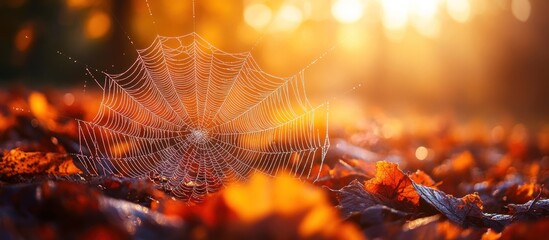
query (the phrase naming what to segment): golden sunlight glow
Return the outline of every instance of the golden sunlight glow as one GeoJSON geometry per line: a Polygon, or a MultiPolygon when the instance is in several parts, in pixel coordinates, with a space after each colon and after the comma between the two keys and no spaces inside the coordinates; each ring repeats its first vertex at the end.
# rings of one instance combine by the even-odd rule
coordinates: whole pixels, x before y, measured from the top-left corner
{"type": "Polygon", "coordinates": [[[343,23],[352,23],[357,21],[363,16],[364,6],[363,2],[359,0],[337,0],[332,6],[331,10],[332,14],[338,22],[343,23]]]}
{"type": "Polygon", "coordinates": [[[281,6],[276,15],[274,20],[273,27],[272,31],[291,31],[296,29],[301,23],[303,19],[302,13],[300,9],[294,5],[286,4],[281,6]]]}
{"type": "Polygon", "coordinates": [[[329,19],[331,19],[333,16],[330,11],[331,11],[331,1],[327,0],[306,0],[307,4],[304,4],[304,16],[315,21],[321,21],[329,19]]]}
{"type": "Polygon", "coordinates": [[[88,18],[86,22],[86,27],[85,29],[86,35],[89,39],[90,38],[94,39],[103,37],[109,30],[111,25],[111,21],[109,17],[105,12],[101,11],[96,11],[91,14],[88,18]]]}
{"type": "Polygon", "coordinates": [[[447,7],[448,13],[455,21],[460,22],[466,22],[469,18],[471,14],[471,6],[469,1],[467,0],[447,0],[447,7]]]}
{"type": "Polygon", "coordinates": [[[526,22],[528,19],[530,15],[531,11],[531,5],[529,0],[512,0],[511,5],[511,9],[513,14],[519,21],[526,22]]]}
{"type": "Polygon", "coordinates": [[[165,3],[164,5],[164,9],[165,13],[169,15],[172,18],[177,19],[181,16],[185,14],[188,14],[192,11],[188,9],[189,7],[187,2],[183,1],[170,1],[165,3]]]}
{"type": "Polygon", "coordinates": [[[337,38],[339,46],[344,50],[351,51],[356,51],[362,47],[365,43],[364,38],[365,40],[364,36],[362,36],[360,31],[358,31],[350,25],[349,25],[339,28],[337,34],[337,38]]]}
{"type": "Polygon", "coordinates": [[[440,24],[437,16],[439,8],[440,0],[414,0],[411,10],[412,12],[412,21],[413,25],[418,32],[423,35],[429,37],[437,37],[440,29],[440,24]]]}
{"type": "Polygon", "coordinates": [[[381,131],[383,137],[388,138],[400,138],[402,134],[404,128],[402,122],[399,121],[395,119],[387,119],[385,124],[382,126],[381,131]]]}
{"type": "Polygon", "coordinates": [[[386,30],[385,33],[387,38],[393,41],[399,41],[404,38],[408,24],[410,9],[409,0],[381,0],[382,14],[382,23],[386,30]]]}
{"type": "Polygon", "coordinates": [[[413,1],[410,1],[413,3],[412,8],[412,10],[417,17],[424,19],[431,19],[435,17],[437,13],[439,5],[439,0],[417,0],[413,1]]]}
{"type": "Polygon", "coordinates": [[[408,10],[408,0],[383,0],[381,4],[383,12],[383,24],[387,29],[392,30],[404,29],[407,25],[409,8],[408,10]]]}
{"type": "Polygon", "coordinates": [[[267,6],[263,4],[259,3],[254,3],[249,5],[248,4],[245,8],[244,13],[244,19],[247,24],[257,30],[263,30],[269,23],[271,21],[272,15],[271,9],[267,6]]]}
{"type": "Polygon", "coordinates": [[[436,37],[439,35],[440,29],[440,24],[438,20],[439,19],[434,18],[430,21],[424,20],[420,20],[414,21],[414,26],[419,33],[424,36],[429,37],[436,37]]]}
{"type": "MultiPolygon", "coordinates": [[[[440,23],[438,18],[439,14],[439,10],[443,0],[380,0],[380,3],[382,15],[382,22],[387,32],[387,37],[393,40],[401,40],[405,33],[407,26],[411,25],[415,28],[417,32],[424,36],[430,37],[434,37],[438,36],[440,29],[440,23]]],[[[458,4],[457,7],[451,8],[455,10],[459,19],[463,19],[463,16],[459,15],[462,11],[463,7],[458,4]]]]}
{"type": "Polygon", "coordinates": [[[341,98],[331,104],[330,113],[330,122],[336,122],[342,126],[355,126],[360,120],[359,116],[365,116],[363,109],[357,101],[349,99],[345,99],[341,98]]]}

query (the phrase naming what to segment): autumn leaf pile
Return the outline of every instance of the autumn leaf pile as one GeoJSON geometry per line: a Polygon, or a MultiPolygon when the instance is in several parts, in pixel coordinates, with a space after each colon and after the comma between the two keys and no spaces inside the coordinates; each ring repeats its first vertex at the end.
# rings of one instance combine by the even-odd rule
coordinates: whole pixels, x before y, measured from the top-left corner
{"type": "Polygon", "coordinates": [[[146,179],[131,179],[114,176],[104,177],[85,175],[69,153],[79,149],[75,123],[70,119],[93,117],[93,110],[84,105],[97,101],[98,96],[90,93],[80,102],[65,102],[63,93],[54,90],[44,93],[16,89],[0,93],[0,239],[130,239],[134,238],[155,239],[364,239],[368,238],[397,239],[493,239],[539,238],[549,233],[549,192],[546,187],[549,182],[549,130],[541,128],[531,133],[525,125],[506,122],[498,123],[493,127],[484,127],[476,121],[469,124],[456,123],[453,117],[424,118],[419,121],[403,119],[397,130],[394,120],[377,114],[355,126],[335,126],[331,134],[333,144],[324,165],[313,166],[322,172],[316,183],[292,178],[281,173],[276,179],[255,173],[248,181],[231,185],[216,193],[210,193],[202,203],[183,202],[157,189],[146,179]]]}

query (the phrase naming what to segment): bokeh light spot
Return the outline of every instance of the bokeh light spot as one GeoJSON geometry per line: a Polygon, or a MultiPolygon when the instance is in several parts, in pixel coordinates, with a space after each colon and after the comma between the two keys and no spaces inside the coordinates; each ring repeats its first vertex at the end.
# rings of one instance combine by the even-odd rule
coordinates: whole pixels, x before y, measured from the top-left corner
{"type": "Polygon", "coordinates": [[[271,9],[267,6],[263,4],[258,3],[254,3],[245,7],[244,14],[244,19],[246,23],[247,24],[257,30],[261,30],[265,28],[269,23],[270,22],[272,17],[272,13],[271,9]]]}
{"type": "Polygon", "coordinates": [[[393,30],[397,30],[405,28],[407,26],[408,18],[408,11],[409,13],[408,7],[407,0],[386,0],[381,2],[382,6],[383,14],[383,24],[386,29],[393,30]]]}
{"type": "Polygon", "coordinates": [[[491,132],[491,136],[493,141],[497,143],[498,143],[504,140],[505,135],[505,131],[503,127],[499,125],[495,127],[494,127],[491,132]]]}
{"type": "Polygon", "coordinates": [[[284,4],[286,5],[281,6],[275,18],[273,29],[275,31],[291,31],[296,29],[302,23],[303,17],[301,10],[297,7],[289,4],[284,4]]]}
{"type": "Polygon", "coordinates": [[[109,30],[111,26],[111,21],[109,17],[105,12],[101,11],[96,11],[91,14],[88,18],[86,22],[85,33],[86,31],[86,36],[89,38],[95,39],[103,37],[109,30]]]}
{"type": "Polygon", "coordinates": [[[514,16],[520,21],[525,22],[529,19],[531,11],[531,5],[529,1],[530,0],[512,0],[511,5],[511,9],[514,16]]]}
{"type": "Polygon", "coordinates": [[[468,0],[447,0],[447,7],[448,13],[452,18],[453,19],[458,22],[465,22],[469,19],[471,12],[471,8],[470,4],[468,0]]]}
{"type": "Polygon", "coordinates": [[[362,1],[356,0],[337,0],[332,6],[331,10],[332,14],[337,21],[341,23],[353,23],[359,20],[363,15],[364,9],[364,5],[362,1]]]}
{"type": "Polygon", "coordinates": [[[430,19],[434,18],[437,13],[438,9],[439,1],[437,0],[416,0],[412,3],[414,3],[413,8],[414,12],[419,18],[424,19],[430,19]]]}
{"type": "Polygon", "coordinates": [[[17,33],[14,40],[15,47],[18,51],[23,52],[27,51],[29,48],[33,40],[34,36],[34,30],[32,26],[31,25],[27,25],[23,27],[17,32],[17,33]]]}
{"type": "Polygon", "coordinates": [[[70,106],[72,106],[73,105],[75,101],[75,97],[74,94],[70,93],[65,93],[63,97],[63,101],[65,105],[70,106]]]}
{"type": "Polygon", "coordinates": [[[421,146],[417,148],[415,152],[415,156],[418,160],[422,161],[428,158],[429,151],[426,147],[422,146],[421,146]]]}

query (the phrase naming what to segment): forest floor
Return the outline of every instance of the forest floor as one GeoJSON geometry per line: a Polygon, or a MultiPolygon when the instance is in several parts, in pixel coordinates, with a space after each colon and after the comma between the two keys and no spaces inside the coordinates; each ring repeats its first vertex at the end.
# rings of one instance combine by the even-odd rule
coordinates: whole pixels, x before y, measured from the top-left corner
{"type": "Polygon", "coordinates": [[[71,156],[79,148],[77,127],[74,118],[93,119],[94,110],[89,107],[101,100],[98,94],[88,93],[88,100],[75,101],[73,96],[53,90],[38,93],[16,88],[12,91],[0,90],[0,231],[0,239],[117,239],[140,238],[170,239],[175,238],[206,239],[352,239],[368,238],[411,239],[494,239],[539,238],[549,231],[549,134],[549,128],[533,129],[526,125],[507,120],[491,123],[481,120],[458,122],[453,115],[435,116],[410,116],[406,118],[391,118],[379,112],[362,118],[353,125],[333,125],[330,132],[331,148],[322,166],[316,165],[321,171],[318,181],[300,180],[283,175],[272,179],[256,173],[247,182],[234,184],[206,196],[204,202],[196,203],[173,198],[145,179],[133,179],[116,176],[89,176],[71,156]]]}

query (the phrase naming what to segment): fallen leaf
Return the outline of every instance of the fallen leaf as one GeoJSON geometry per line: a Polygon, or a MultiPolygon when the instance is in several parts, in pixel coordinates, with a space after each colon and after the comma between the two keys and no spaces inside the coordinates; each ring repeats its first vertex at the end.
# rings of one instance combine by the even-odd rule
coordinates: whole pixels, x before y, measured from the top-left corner
{"type": "Polygon", "coordinates": [[[140,205],[125,201],[104,196],[99,190],[88,188],[84,185],[71,182],[60,182],[46,181],[40,184],[34,184],[16,185],[0,188],[0,230],[2,238],[27,239],[45,239],[49,236],[54,239],[135,239],[149,238],[151,233],[162,239],[169,238],[181,238],[183,223],[180,219],[174,219],[153,211],[140,205]],[[13,228],[9,225],[18,227],[13,228]]]}
{"type": "Polygon", "coordinates": [[[483,235],[483,230],[474,228],[463,228],[445,219],[441,219],[440,215],[435,215],[429,217],[419,218],[406,223],[403,227],[402,232],[398,235],[397,239],[478,239],[483,235]]]}
{"type": "Polygon", "coordinates": [[[397,164],[383,161],[376,164],[376,172],[375,177],[367,181],[363,184],[356,180],[339,190],[336,190],[336,197],[339,202],[338,208],[340,209],[343,218],[346,219],[355,214],[359,214],[376,205],[382,205],[389,208],[405,212],[412,212],[416,211],[419,204],[419,196],[411,184],[411,180],[399,170],[397,164]]]}
{"type": "Polygon", "coordinates": [[[219,194],[211,196],[203,203],[199,205],[186,205],[176,200],[169,200],[153,205],[159,211],[174,216],[179,216],[185,220],[192,232],[202,232],[201,239],[263,239],[267,237],[275,239],[362,239],[363,237],[354,224],[340,221],[337,211],[332,207],[323,191],[316,187],[284,175],[272,178],[259,174],[255,174],[246,182],[229,186],[219,194]]]}
{"type": "Polygon", "coordinates": [[[365,191],[364,186],[360,182],[355,180],[345,187],[341,189],[336,191],[339,202],[338,208],[340,209],[343,219],[346,219],[356,213],[360,213],[370,207],[380,204],[386,204],[388,203],[384,197],[375,193],[372,193],[365,191]]]}
{"type": "Polygon", "coordinates": [[[399,169],[397,164],[384,161],[381,161],[376,163],[376,174],[373,178],[365,182],[365,188],[367,192],[378,194],[390,200],[398,203],[399,204],[390,204],[397,209],[407,211],[414,211],[419,204],[420,197],[412,185],[412,180],[399,169]]]}
{"type": "Polygon", "coordinates": [[[393,222],[403,222],[408,219],[412,214],[404,212],[382,205],[375,205],[370,207],[369,207],[362,211],[356,214],[351,216],[349,219],[357,223],[361,226],[366,226],[379,225],[388,223],[393,222]]]}
{"type": "Polygon", "coordinates": [[[534,220],[540,218],[546,217],[549,213],[549,199],[535,199],[527,202],[523,204],[511,204],[507,205],[507,207],[513,215],[515,219],[526,220],[534,220]]]}
{"type": "Polygon", "coordinates": [[[417,171],[409,175],[409,177],[411,180],[417,184],[423,185],[424,186],[431,187],[435,188],[436,184],[436,182],[427,174],[424,171],[418,170],[417,171]]]}
{"type": "Polygon", "coordinates": [[[482,202],[479,196],[475,193],[466,195],[462,198],[457,198],[446,194],[442,191],[417,184],[412,183],[417,192],[421,197],[424,200],[430,205],[436,209],[450,220],[455,223],[463,227],[474,226],[482,226],[483,213],[482,210],[482,202]]]}
{"type": "Polygon", "coordinates": [[[35,152],[25,152],[19,149],[13,149],[9,151],[5,151],[0,161],[0,174],[3,174],[7,176],[11,176],[23,174],[43,174],[66,175],[81,173],[80,169],[77,168],[68,154],[35,152]]]}

